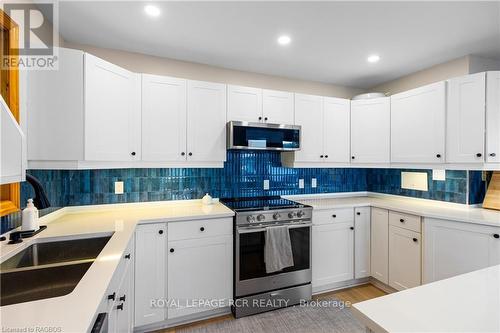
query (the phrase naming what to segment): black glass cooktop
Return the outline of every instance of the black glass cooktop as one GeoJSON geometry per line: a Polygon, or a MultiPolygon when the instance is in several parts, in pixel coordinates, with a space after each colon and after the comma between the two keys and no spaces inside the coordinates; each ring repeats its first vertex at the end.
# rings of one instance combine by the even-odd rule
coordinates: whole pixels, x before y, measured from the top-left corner
{"type": "Polygon", "coordinates": [[[233,199],[235,198],[220,199],[221,202],[234,211],[238,212],[245,211],[274,210],[279,209],[295,208],[299,208],[308,207],[308,206],[294,202],[290,200],[284,199],[278,196],[272,196],[268,197],[263,197],[241,198],[233,199]]]}

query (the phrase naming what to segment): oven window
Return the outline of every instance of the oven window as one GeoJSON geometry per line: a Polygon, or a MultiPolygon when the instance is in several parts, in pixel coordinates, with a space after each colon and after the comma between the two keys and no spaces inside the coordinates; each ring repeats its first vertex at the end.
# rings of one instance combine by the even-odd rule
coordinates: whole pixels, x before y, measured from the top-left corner
{"type": "Polygon", "coordinates": [[[233,130],[234,131],[233,138],[233,145],[254,148],[299,148],[299,130],[295,129],[283,129],[263,128],[257,127],[235,126],[233,130]]]}
{"type": "Polygon", "coordinates": [[[240,239],[239,258],[240,280],[244,280],[268,276],[310,268],[310,227],[304,227],[302,228],[294,228],[289,230],[290,234],[294,262],[294,266],[285,268],[281,271],[268,274],[266,272],[264,258],[265,232],[243,233],[239,235],[240,239]]]}

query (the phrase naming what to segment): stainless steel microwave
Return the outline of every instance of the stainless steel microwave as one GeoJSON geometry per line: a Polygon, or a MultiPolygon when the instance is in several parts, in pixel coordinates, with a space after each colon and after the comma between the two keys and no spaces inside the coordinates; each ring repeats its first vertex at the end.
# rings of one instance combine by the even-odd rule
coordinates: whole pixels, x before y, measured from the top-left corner
{"type": "Polygon", "coordinates": [[[234,149],[259,150],[288,151],[293,151],[300,150],[301,136],[301,126],[297,125],[290,125],[233,121],[227,122],[227,149],[234,149]]]}

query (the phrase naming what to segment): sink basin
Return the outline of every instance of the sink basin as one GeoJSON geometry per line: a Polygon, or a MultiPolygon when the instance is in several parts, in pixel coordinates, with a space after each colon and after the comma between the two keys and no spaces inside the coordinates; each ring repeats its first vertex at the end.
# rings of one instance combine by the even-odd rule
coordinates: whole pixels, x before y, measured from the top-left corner
{"type": "Polygon", "coordinates": [[[112,236],[36,243],[27,248],[0,264],[0,306],[25,302],[60,296],[71,293],[112,236]]]}

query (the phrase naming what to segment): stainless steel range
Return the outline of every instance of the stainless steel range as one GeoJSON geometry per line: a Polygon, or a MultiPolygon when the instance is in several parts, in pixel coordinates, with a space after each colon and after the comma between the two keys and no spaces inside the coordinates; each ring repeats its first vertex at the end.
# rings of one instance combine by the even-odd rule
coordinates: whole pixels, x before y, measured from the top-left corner
{"type": "Polygon", "coordinates": [[[311,283],[311,243],[312,207],[300,204],[278,197],[258,197],[260,198],[236,199],[227,199],[221,201],[235,212],[234,226],[234,304],[232,308],[233,314],[237,318],[296,304],[302,301],[310,300],[312,292],[311,283]],[[267,273],[265,259],[265,248],[266,230],[281,226],[287,226],[290,238],[290,242],[293,258],[293,265],[272,273],[267,273]]]}

